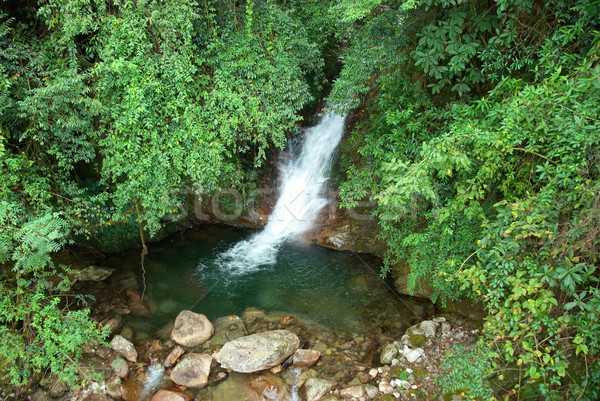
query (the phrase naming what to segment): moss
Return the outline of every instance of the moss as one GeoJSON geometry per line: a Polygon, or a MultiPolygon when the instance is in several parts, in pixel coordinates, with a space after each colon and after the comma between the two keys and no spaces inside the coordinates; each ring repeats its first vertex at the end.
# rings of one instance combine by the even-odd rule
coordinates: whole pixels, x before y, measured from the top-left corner
{"type": "Polygon", "coordinates": [[[415,367],[413,372],[414,376],[419,377],[421,378],[426,377],[430,374],[429,373],[427,369],[422,367],[415,367]]]}
{"type": "Polygon", "coordinates": [[[409,334],[409,336],[408,338],[410,343],[415,347],[420,347],[425,341],[425,337],[426,336],[422,335],[409,334]]]}
{"type": "Polygon", "coordinates": [[[395,401],[395,399],[392,395],[388,394],[381,396],[378,401],[395,401]]]}

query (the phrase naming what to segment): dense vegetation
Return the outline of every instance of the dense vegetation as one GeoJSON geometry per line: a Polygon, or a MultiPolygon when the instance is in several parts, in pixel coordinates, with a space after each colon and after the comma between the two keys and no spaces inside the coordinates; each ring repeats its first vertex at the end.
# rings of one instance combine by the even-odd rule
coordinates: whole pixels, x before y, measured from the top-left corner
{"type": "MultiPolygon", "coordinates": [[[[495,379],[496,388],[520,390],[520,396],[548,399],[597,399],[599,395],[600,301],[597,272],[600,218],[600,118],[600,3],[596,1],[471,1],[439,0],[390,2],[376,1],[342,1],[339,5],[351,40],[343,70],[333,92],[337,100],[352,99],[350,106],[360,106],[362,114],[351,138],[356,152],[347,159],[349,180],[343,187],[343,199],[349,207],[367,196],[376,202],[382,233],[388,244],[387,269],[402,261],[410,265],[409,288],[426,284],[433,288],[433,299],[442,303],[461,297],[474,297],[487,311],[477,359],[489,360],[488,376],[495,379]]],[[[493,393],[473,367],[487,365],[462,355],[463,363],[454,363],[454,374],[445,377],[447,389],[465,389],[472,396],[487,398],[493,393]]]]}
{"type": "Polygon", "coordinates": [[[88,317],[85,297],[69,293],[68,267],[53,264],[51,254],[70,243],[140,226],[152,236],[191,191],[200,194],[227,187],[244,188],[257,181],[267,156],[285,145],[287,135],[322,95],[343,47],[343,67],[333,86],[332,103],[353,111],[358,121],[352,130],[341,199],[347,207],[367,198],[373,200],[388,250],[386,267],[408,262],[410,288],[428,285],[439,303],[467,296],[479,301],[489,314],[483,326],[480,348],[448,357],[443,387],[483,399],[511,394],[548,399],[599,399],[600,307],[597,266],[600,224],[600,20],[600,3],[594,0],[341,0],[335,1],[269,0],[169,0],[32,0],[16,3],[0,0],[0,340],[0,366],[7,374],[2,380],[24,385],[41,372],[51,372],[72,383],[78,379],[73,361],[81,355],[82,344],[103,338],[102,330],[88,317]]]}

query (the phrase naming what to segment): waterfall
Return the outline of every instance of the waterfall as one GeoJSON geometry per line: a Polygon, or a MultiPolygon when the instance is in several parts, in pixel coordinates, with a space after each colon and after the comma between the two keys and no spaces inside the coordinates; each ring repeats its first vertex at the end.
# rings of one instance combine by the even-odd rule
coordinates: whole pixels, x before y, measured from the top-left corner
{"type": "Polygon", "coordinates": [[[218,257],[217,264],[231,275],[243,274],[256,270],[261,266],[275,264],[278,247],[290,236],[298,235],[311,228],[320,211],[329,202],[323,193],[330,172],[332,155],[343,135],[345,117],[331,113],[325,115],[316,126],[306,129],[300,152],[301,153],[282,166],[282,181],[279,198],[265,228],[247,240],[241,241],[218,257]]]}

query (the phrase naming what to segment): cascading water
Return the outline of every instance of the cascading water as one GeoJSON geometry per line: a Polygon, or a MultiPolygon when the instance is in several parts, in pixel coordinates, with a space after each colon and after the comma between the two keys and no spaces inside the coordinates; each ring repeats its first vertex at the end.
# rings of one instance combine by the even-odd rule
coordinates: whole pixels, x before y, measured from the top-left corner
{"type": "Polygon", "coordinates": [[[216,264],[222,269],[227,270],[228,275],[239,275],[254,271],[261,266],[275,264],[279,245],[291,236],[300,234],[311,228],[320,211],[328,202],[323,193],[331,167],[331,158],[343,135],[345,117],[332,113],[324,116],[317,125],[306,130],[300,154],[282,167],[283,182],[280,191],[280,196],[265,228],[260,232],[248,239],[240,242],[219,256],[216,264]]]}

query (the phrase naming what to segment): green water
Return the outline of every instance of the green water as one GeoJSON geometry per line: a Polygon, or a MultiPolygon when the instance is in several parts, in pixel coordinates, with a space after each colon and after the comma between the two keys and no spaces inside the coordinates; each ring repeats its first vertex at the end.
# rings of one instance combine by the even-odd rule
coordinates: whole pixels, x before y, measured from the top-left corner
{"type": "MultiPolygon", "coordinates": [[[[215,226],[207,226],[197,230],[191,230],[150,246],[145,265],[146,294],[157,304],[158,311],[153,317],[130,322],[152,332],[174,318],[181,310],[187,309],[206,314],[210,320],[231,314],[241,314],[244,309],[251,306],[284,313],[312,321],[329,328],[337,328],[354,332],[371,332],[374,325],[389,321],[415,322],[427,308],[423,302],[407,297],[397,297],[378,276],[380,262],[377,258],[321,248],[303,241],[288,241],[279,250],[277,263],[246,274],[231,276],[214,264],[219,254],[228,249],[240,240],[249,237],[253,232],[215,226]]],[[[141,283],[139,251],[130,251],[109,260],[108,264],[119,269],[110,280],[117,282],[135,274],[141,283]]]]}

